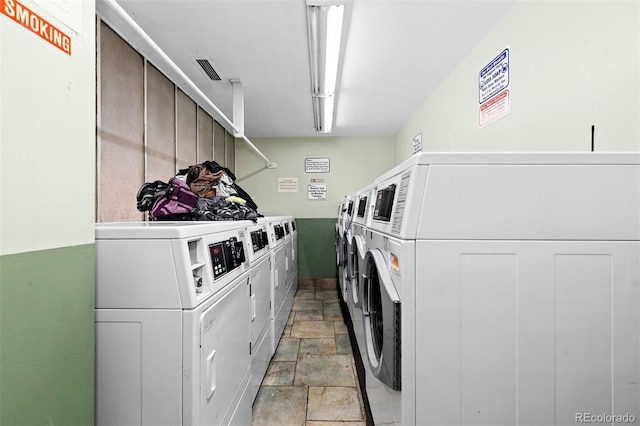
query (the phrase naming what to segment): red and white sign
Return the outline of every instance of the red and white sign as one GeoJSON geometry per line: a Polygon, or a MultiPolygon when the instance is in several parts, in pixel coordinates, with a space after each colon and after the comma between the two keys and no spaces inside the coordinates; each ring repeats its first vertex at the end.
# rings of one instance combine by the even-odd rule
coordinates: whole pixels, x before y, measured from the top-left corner
{"type": "Polygon", "coordinates": [[[483,127],[511,113],[510,98],[510,47],[507,47],[484,67],[480,71],[478,74],[479,127],[483,127]]]}
{"type": "Polygon", "coordinates": [[[495,121],[509,114],[510,112],[510,90],[505,90],[479,106],[479,126],[482,127],[495,121]]]}
{"type": "Polygon", "coordinates": [[[0,9],[1,13],[14,21],[67,54],[71,56],[71,37],[31,10],[16,0],[0,0],[0,9]]]}

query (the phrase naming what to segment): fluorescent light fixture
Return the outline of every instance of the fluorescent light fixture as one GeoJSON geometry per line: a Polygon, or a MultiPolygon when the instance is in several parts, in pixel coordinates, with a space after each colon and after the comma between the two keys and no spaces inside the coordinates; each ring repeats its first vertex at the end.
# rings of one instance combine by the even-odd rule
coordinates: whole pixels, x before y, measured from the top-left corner
{"type": "Polygon", "coordinates": [[[307,0],[308,25],[312,89],[315,129],[320,132],[327,133],[332,132],[335,96],[344,9],[344,5],[338,0],[333,1],[307,0]]]}

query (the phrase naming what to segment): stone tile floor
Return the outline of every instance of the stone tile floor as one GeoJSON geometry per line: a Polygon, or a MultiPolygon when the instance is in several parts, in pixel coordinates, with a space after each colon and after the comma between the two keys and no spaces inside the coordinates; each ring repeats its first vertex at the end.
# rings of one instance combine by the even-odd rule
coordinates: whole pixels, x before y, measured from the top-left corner
{"type": "Polygon", "coordinates": [[[358,384],[348,332],[341,312],[336,279],[304,279],[299,281],[299,286],[287,324],[274,356],[270,364],[253,406],[253,426],[267,425],[346,426],[365,426],[363,403],[358,384]]]}

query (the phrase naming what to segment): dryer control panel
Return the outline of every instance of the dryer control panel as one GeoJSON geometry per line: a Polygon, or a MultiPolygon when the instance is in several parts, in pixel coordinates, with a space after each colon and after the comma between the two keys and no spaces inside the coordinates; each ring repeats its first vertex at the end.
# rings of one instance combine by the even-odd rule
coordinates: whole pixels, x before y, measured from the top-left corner
{"type": "Polygon", "coordinates": [[[228,240],[209,245],[209,249],[211,258],[214,276],[214,280],[220,277],[228,272],[233,270],[242,264],[246,260],[242,241],[238,241],[236,237],[233,237],[228,240]]]}

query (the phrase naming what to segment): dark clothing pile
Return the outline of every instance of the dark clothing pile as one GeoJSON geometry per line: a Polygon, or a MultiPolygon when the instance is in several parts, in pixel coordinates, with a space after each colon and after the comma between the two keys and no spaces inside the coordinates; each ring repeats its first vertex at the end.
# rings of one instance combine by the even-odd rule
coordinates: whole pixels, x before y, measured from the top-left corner
{"type": "Polygon", "coordinates": [[[154,221],[209,221],[232,220],[251,220],[255,222],[260,215],[257,212],[257,206],[248,193],[235,183],[235,175],[227,168],[220,166],[216,161],[209,161],[181,170],[166,183],[159,180],[143,184],[137,194],[137,210],[149,212],[149,218],[154,221]]]}

